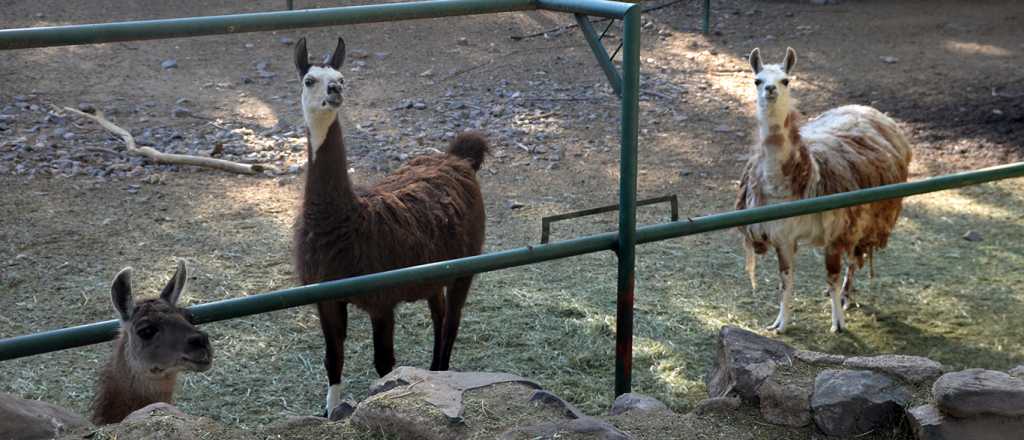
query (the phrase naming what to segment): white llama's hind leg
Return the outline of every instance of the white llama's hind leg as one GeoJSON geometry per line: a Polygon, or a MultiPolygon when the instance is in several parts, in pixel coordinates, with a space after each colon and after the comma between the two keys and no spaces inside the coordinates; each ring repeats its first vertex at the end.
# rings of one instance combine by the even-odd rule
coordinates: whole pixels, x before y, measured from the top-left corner
{"type": "Polygon", "coordinates": [[[842,284],[841,294],[842,307],[844,310],[848,310],[856,305],[852,297],[852,293],[855,291],[853,284],[854,280],[855,266],[854,264],[848,264],[842,284]]]}
{"type": "Polygon", "coordinates": [[[757,290],[756,262],[756,257],[757,257],[752,244],[745,240],[744,244],[746,261],[746,269],[751,285],[752,290],[757,290]]]}
{"type": "Polygon", "coordinates": [[[767,329],[780,333],[784,332],[787,325],[790,321],[791,315],[791,304],[793,295],[794,279],[794,272],[793,265],[795,253],[794,246],[785,246],[776,248],[780,267],[781,295],[778,315],[776,319],[767,329]]]}
{"type": "Polygon", "coordinates": [[[845,330],[842,301],[842,287],[839,276],[842,260],[842,254],[834,249],[826,249],[826,258],[827,280],[829,287],[829,291],[831,302],[831,316],[832,320],[831,331],[834,333],[839,333],[845,330]]]}

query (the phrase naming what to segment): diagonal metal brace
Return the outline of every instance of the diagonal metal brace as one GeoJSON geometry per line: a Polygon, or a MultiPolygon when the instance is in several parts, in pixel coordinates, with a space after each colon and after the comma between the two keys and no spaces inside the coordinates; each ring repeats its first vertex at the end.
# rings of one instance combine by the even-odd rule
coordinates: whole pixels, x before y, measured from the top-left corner
{"type": "Polygon", "coordinates": [[[574,16],[600,66],[604,72],[616,96],[622,97],[622,79],[621,75],[614,65],[612,60],[601,41],[602,34],[600,37],[596,32],[587,15],[576,13],[574,16]]]}
{"type": "MultiPolygon", "coordinates": [[[[558,221],[602,213],[618,211],[620,206],[616,204],[556,215],[545,217],[542,218],[542,229],[541,244],[548,244],[550,237],[550,232],[551,224],[558,221]]],[[[677,195],[669,195],[637,201],[635,205],[640,206],[669,202],[671,211],[671,221],[678,221],[679,217],[679,208],[677,195]]]]}

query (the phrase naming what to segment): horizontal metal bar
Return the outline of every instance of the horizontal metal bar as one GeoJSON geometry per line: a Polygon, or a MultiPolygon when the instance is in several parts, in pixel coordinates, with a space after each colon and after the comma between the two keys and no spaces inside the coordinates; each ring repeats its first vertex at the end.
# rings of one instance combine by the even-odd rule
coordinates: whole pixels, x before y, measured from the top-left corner
{"type": "MultiPolygon", "coordinates": [[[[0,50],[101,43],[124,41],[160,39],[289,29],[404,20],[504,12],[537,9],[537,0],[435,0],[374,5],[351,6],[292,11],[282,11],[226,15],[78,25],[0,30],[0,50]]],[[[595,3],[591,0],[580,3],[595,3]]]]}
{"type": "Polygon", "coordinates": [[[1011,164],[931,178],[912,182],[888,185],[872,188],[755,208],[712,215],[695,219],[649,226],[638,229],[638,243],[645,243],[730,228],[745,225],[815,213],[861,204],[945,190],[1010,178],[1024,177],[1024,162],[1011,164]]]}
{"type": "Polygon", "coordinates": [[[537,8],[563,12],[575,13],[611,18],[624,18],[629,11],[637,6],[637,4],[616,1],[600,0],[536,0],[537,8]]]}
{"type": "MultiPolygon", "coordinates": [[[[561,214],[544,217],[542,219],[542,229],[541,244],[548,243],[550,236],[550,225],[554,222],[602,213],[618,211],[620,204],[614,204],[561,214]]],[[[637,201],[636,206],[643,206],[666,202],[670,202],[670,217],[672,221],[678,220],[678,198],[675,194],[637,201]]]]}
{"type": "MultiPolygon", "coordinates": [[[[206,323],[252,315],[330,300],[342,299],[381,289],[425,281],[453,278],[470,274],[484,272],[612,249],[616,246],[616,234],[610,233],[537,246],[532,246],[361,276],[197,305],[189,308],[197,323],[206,323]]],[[[118,322],[111,320],[92,324],[0,340],[0,361],[103,342],[115,338],[118,322]]]]}
{"type": "MultiPolygon", "coordinates": [[[[198,323],[205,323],[246,316],[334,299],[348,298],[365,292],[417,282],[450,278],[613,249],[617,246],[618,232],[611,232],[536,246],[532,246],[323,283],[197,305],[190,308],[198,323]]],[[[637,243],[646,243],[834,209],[882,200],[950,189],[1010,178],[1024,177],[1024,162],[916,181],[708,216],[694,219],[637,228],[637,243]]],[[[103,342],[113,338],[118,325],[115,320],[96,323],[0,340],[0,361],[103,342]]]]}

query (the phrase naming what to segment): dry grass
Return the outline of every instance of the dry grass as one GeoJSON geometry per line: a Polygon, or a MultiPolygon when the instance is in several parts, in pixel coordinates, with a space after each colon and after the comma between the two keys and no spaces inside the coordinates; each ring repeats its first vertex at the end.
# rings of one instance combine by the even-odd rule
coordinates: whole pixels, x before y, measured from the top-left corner
{"type": "MultiPolygon", "coordinates": [[[[927,356],[954,367],[1009,368],[1024,359],[1024,323],[1015,317],[1023,313],[1024,246],[1018,238],[1024,223],[1024,193],[1015,180],[910,199],[889,250],[878,256],[876,280],[862,280],[857,298],[863,306],[849,313],[850,333],[840,336],[829,335],[820,256],[805,248],[798,262],[795,326],[782,338],[796,347],[847,354],[903,353],[927,356]],[[974,244],[959,237],[968,228],[981,232],[986,240],[974,244]]],[[[604,253],[485,274],[474,287],[453,361],[459,370],[505,371],[529,377],[590,413],[604,413],[613,396],[614,256],[604,253]]],[[[684,411],[706,394],[703,378],[712,360],[715,332],[724,323],[759,329],[775,314],[775,289],[763,288],[751,295],[742,270],[742,255],[731,231],[642,246],[638,264],[634,390],[656,396],[677,411],[684,411]]],[[[247,428],[288,416],[319,414],[324,390],[319,329],[313,308],[301,308],[207,325],[217,351],[215,368],[207,373],[185,376],[179,400],[183,410],[247,428]]],[[[91,395],[92,372],[110,348],[105,344],[0,363],[3,391],[62,404],[83,412],[91,395]]],[[[2,327],[5,337],[46,319],[52,309],[43,306],[44,287],[82,297],[79,306],[107,316],[104,277],[81,276],[88,288],[52,286],[45,281],[15,278],[8,271],[7,287],[17,279],[20,292],[36,292],[6,304],[2,327]]],[[[229,292],[266,290],[289,285],[286,267],[258,274],[230,269],[234,261],[226,252],[197,257],[192,303],[232,296],[229,292]],[[224,277],[211,276],[216,267],[224,277]]],[[[430,320],[425,303],[400,307],[396,345],[400,364],[428,365],[430,356],[430,320]]],[[[345,388],[359,399],[374,378],[368,320],[353,311],[346,351],[345,388]]],[[[167,265],[162,258],[159,265],[144,264],[139,288],[154,291],[167,275],[155,269],[167,265]]],[[[279,236],[264,239],[268,260],[286,259],[287,230],[279,230],[279,236]]],[[[558,233],[570,235],[608,228],[598,220],[577,222],[558,233]]],[[[775,285],[771,261],[762,264],[762,287],[775,285]]],[[[660,221],[661,212],[644,210],[642,221],[660,221]]]]}

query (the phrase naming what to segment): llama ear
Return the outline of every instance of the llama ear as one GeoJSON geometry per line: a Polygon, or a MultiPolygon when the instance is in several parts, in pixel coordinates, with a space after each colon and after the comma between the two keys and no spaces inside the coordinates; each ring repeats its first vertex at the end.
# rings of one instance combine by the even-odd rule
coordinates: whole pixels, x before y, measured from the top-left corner
{"type": "Polygon", "coordinates": [[[174,274],[162,291],[159,297],[172,305],[176,304],[187,283],[187,269],[184,260],[178,260],[177,268],[174,274]]]}
{"type": "Polygon", "coordinates": [[[132,267],[126,267],[119,272],[115,277],[112,283],[111,290],[111,296],[113,307],[118,313],[121,321],[126,322],[130,320],[135,305],[132,294],[131,277],[132,267]]]}
{"type": "Polygon", "coordinates": [[[334,52],[328,61],[328,65],[330,65],[334,70],[339,70],[342,65],[344,61],[345,56],[346,48],[343,38],[339,37],[337,46],[334,52]]]}
{"type": "Polygon", "coordinates": [[[791,47],[787,47],[787,52],[786,56],[784,60],[784,70],[787,75],[789,74],[795,65],[797,58],[795,50],[791,47]]]}
{"type": "Polygon", "coordinates": [[[305,76],[310,67],[306,43],[306,40],[303,36],[298,42],[295,47],[294,58],[295,65],[298,71],[300,78],[305,76]]]}
{"type": "Polygon", "coordinates": [[[763,65],[760,57],[759,48],[753,49],[748,58],[753,71],[755,74],[759,74],[763,67],[763,65]]]}

